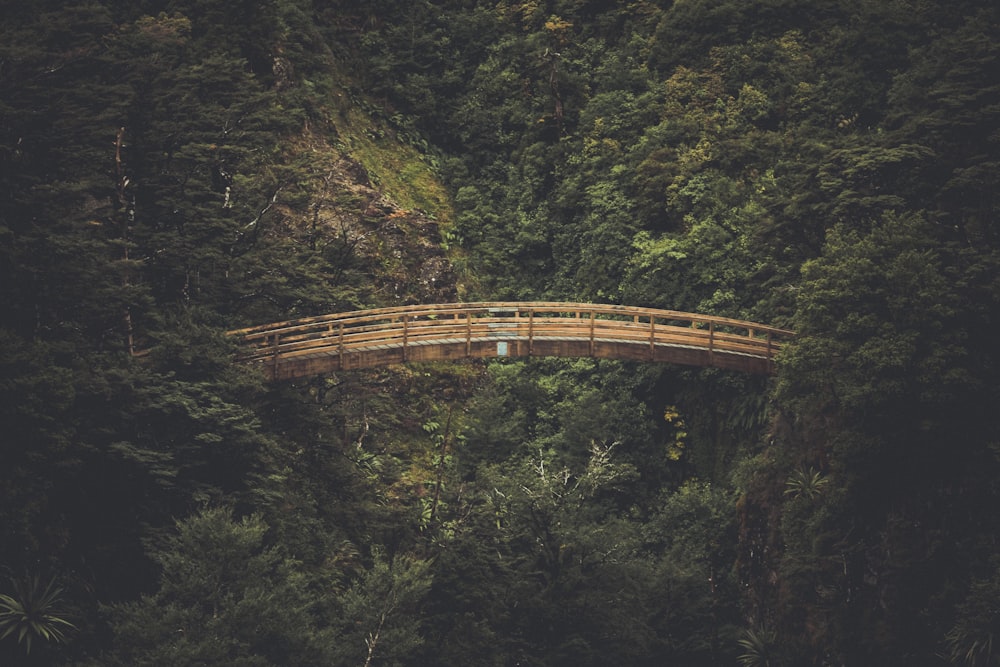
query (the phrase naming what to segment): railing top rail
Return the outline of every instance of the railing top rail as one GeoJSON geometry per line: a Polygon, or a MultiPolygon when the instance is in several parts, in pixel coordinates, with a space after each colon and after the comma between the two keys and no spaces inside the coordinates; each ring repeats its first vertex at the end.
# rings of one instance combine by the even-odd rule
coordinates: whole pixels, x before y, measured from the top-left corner
{"type": "Polygon", "coordinates": [[[405,316],[422,317],[462,314],[479,316],[506,313],[521,315],[571,313],[618,316],[627,316],[667,320],[675,320],[741,328],[783,337],[792,336],[794,332],[749,321],[680,311],[607,304],[564,302],[470,302],[425,305],[421,304],[351,311],[326,315],[289,320],[233,330],[229,334],[252,339],[274,334],[297,333],[337,325],[352,326],[384,320],[391,320],[405,316]]]}

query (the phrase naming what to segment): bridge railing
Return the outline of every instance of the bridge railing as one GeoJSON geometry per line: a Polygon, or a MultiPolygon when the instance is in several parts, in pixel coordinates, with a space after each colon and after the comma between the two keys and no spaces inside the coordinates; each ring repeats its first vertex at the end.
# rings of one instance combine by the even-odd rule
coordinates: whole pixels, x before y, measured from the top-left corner
{"type": "Polygon", "coordinates": [[[527,341],[529,355],[535,341],[572,340],[589,340],[592,354],[597,342],[608,341],[634,345],[648,345],[652,354],[657,345],[687,347],[771,359],[781,344],[793,332],[746,321],[676,311],[613,305],[552,302],[479,302],[391,307],[304,318],[236,330],[229,333],[240,338],[244,347],[241,357],[246,361],[269,360],[275,363],[317,355],[344,355],[364,350],[402,347],[405,361],[407,348],[426,345],[452,345],[464,343],[470,352],[473,342],[512,339],[527,341]]]}

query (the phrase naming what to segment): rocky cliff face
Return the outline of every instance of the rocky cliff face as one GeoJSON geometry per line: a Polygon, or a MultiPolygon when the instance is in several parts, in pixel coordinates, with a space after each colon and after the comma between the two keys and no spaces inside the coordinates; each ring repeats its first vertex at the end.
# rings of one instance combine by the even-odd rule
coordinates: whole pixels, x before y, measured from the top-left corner
{"type": "MultiPolygon", "coordinates": [[[[331,187],[349,191],[365,204],[362,210],[330,209],[323,223],[336,233],[344,234],[356,245],[358,255],[371,263],[372,278],[376,292],[386,303],[428,303],[453,301],[457,299],[456,276],[443,248],[440,225],[425,212],[402,208],[391,195],[373,186],[365,169],[356,160],[342,156],[335,166],[331,187]]],[[[322,207],[324,193],[320,193],[317,202],[322,207]]]]}
{"type": "Polygon", "coordinates": [[[309,143],[310,158],[321,172],[306,211],[293,215],[298,225],[311,228],[312,232],[339,246],[342,252],[351,252],[369,276],[374,297],[383,305],[395,304],[444,302],[457,300],[457,280],[442,243],[440,223],[425,211],[404,208],[392,193],[374,184],[372,177],[361,162],[319,138],[313,137],[309,143]]]}

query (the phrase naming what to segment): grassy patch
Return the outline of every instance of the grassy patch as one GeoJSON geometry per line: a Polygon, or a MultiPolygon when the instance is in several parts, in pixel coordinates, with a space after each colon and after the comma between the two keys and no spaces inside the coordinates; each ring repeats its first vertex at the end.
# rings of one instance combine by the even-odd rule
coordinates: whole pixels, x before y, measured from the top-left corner
{"type": "Polygon", "coordinates": [[[394,134],[358,109],[349,109],[340,116],[347,122],[345,127],[338,126],[338,132],[350,155],[361,163],[370,176],[374,186],[382,191],[404,209],[421,211],[436,220],[444,229],[450,225],[452,218],[452,205],[447,192],[433,168],[416,149],[397,140],[394,134]]]}

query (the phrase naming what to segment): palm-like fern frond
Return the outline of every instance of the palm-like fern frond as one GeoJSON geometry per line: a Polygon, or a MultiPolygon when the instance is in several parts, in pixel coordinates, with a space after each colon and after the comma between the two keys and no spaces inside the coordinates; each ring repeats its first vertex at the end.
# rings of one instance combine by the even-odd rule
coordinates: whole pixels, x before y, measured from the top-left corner
{"type": "Polygon", "coordinates": [[[796,497],[804,496],[810,499],[817,497],[830,480],[820,472],[811,467],[807,469],[802,468],[795,471],[790,475],[786,482],[785,495],[790,495],[796,497]]]}
{"type": "Polygon", "coordinates": [[[54,578],[43,586],[37,576],[12,582],[14,595],[0,594],[0,642],[12,636],[19,645],[24,645],[26,652],[30,654],[33,641],[38,640],[54,643],[66,643],[68,631],[76,629],[74,625],[63,617],[63,613],[59,608],[62,589],[56,586],[54,578]]]}

